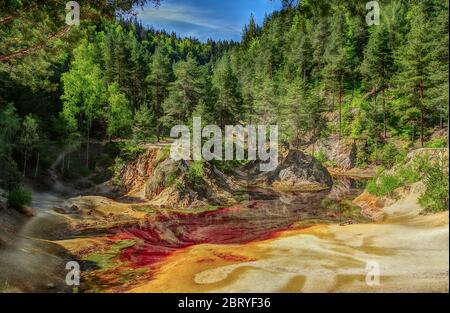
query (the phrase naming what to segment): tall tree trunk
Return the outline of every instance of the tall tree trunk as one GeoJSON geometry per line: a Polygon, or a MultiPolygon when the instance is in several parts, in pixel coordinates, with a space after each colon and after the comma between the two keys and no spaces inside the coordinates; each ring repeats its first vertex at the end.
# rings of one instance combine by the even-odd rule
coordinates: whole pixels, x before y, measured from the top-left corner
{"type": "Polygon", "coordinates": [[[63,154],[62,161],[61,171],[61,175],[64,176],[65,170],[65,154],[63,154]]]}
{"type": "Polygon", "coordinates": [[[378,91],[377,87],[375,87],[374,96],[374,110],[378,109],[377,108],[377,97],[378,91]]]}
{"type": "Polygon", "coordinates": [[[421,134],[420,136],[421,146],[423,149],[424,145],[424,110],[423,105],[424,91],[423,82],[421,82],[419,90],[420,92],[421,107],[420,112],[421,112],[420,123],[420,130],[421,134]]]}
{"type": "Polygon", "coordinates": [[[36,178],[38,174],[39,164],[40,158],[40,154],[41,153],[37,152],[37,159],[36,164],[35,173],[34,177],[36,178]]]}
{"type": "Polygon", "coordinates": [[[384,133],[384,139],[387,139],[387,116],[385,100],[385,88],[383,87],[381,91],[382,93],[382,105],[383,115],[384,133]]]}
{"type": "Polygon", "coordinates": [[[341,82],[339,90],[339,140],[343,139],[342,138],[342,98],[343,94],[342,87],[342,82],[341,82]]]}
{"type": "Polygon", "coordinates": [[[25,148],[24,157],[23,173],[23,177],[25,177],[26,173],[27,159],[27,148],[25,148]]]}
{"type": "Polygon", "coordinates": [[[424,111],[422,108],[421,111],[420,125],[421,131],[420,129],[421,134],[420,136],[421,146],[423,149],[424,145],[424,111]]]}
{"type": "Polygon", "coordinates": [[[91,122],[92,124],[91,119],[89,119],[89,123],[87,133],[87,141],[86,158],[86,167],[89,168],[89,156],[90,140],[91,122]]]}
{"type": "Polygon", "coordinates": [[[312,138],[313,142],[312,151],[312,156],[315,157],[315,152],[316,140],[315,135],[316,137],[316,129],[317,128],[313,127],[313,133],[312,138]]]}

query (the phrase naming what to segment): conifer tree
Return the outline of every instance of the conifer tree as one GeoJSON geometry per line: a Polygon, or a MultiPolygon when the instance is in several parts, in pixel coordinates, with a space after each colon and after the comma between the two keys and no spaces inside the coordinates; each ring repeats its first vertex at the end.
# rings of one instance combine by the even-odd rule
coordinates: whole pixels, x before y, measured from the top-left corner
{"type": "Polygon", "coordinates": [[[380,25],[374,28],[365,50],[364,60],[361,66],[361,70],[367,82],[372,88],[372,93],[376,97],[380,92],[382,100],[383,122],[383,135],[386,140],[387,136],[387,119],[386,96],[386,90],[389,86],[390,79],[391,79],[394,67],[393,47],[392,47],[388,30],[384,25],[380,25]]]}
{"type": "Polygon", "coordinates": [[[228,56],[225,56],[217,65],[214,71],[213,82],[213,86],[218,95],[215,104],[211,107],[215,121],[223,130],[226,125],[234,125],[241,121],[243,116],[242,97],[239,89],[238,80],[231,67],[230,61],[228,56]]]}
{"type": "Polygon", "coordinates": [[[429,30],[430,26],[425,13],[423,6],[419,4],[413,6],[410,12],[409,20],[411,27],[405,44],[400,50],[397,57],[397,63],[399,67],[399,71],[396,76],[395,80],[397,87],[397,95],[405,97],[407,101],[403,112],[409,116],[417,118],[420,129],[420,145],[424,147],[425,128],[425,116],[429,109],[429,98],[428,89],[430,86],[429,68],[430,60],[431,39],[429,30]]]}
{"type": "Polygon", "coordinates": [[[205,96],[205,70],[198,63],[192,55],[188,55],[187,59],[178,62],[173,65],[173,70],[175,77],[175,81],[170,84],[169,91],[169,95],[163,105],[165,115],[162,122],[168,127],[178,124],[182,124],[187,123],[192,114],[195,110],[201,98],[205,96]]]}
{"type": "Polygon", "coordinates": [[[163,130],[163,126],[160,119],[162,118],[164,113],[163,104],[168,95],[169,85],[172,79],[173,74],[172,71],[172,67],[166,47],[157,47],[150,64],[150,73],[146,79],[150,86],[151,94],[152,98],[151,102],[152,106],[152,114],[156,127],[155,131],[156,131],[157,140],[159,141],[163,130]]]}

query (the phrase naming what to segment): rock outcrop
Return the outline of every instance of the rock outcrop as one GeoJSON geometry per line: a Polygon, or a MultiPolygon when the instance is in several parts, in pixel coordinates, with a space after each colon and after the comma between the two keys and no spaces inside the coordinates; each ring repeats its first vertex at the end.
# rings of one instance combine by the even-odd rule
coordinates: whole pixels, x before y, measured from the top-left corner
{"type": "Polygon", "coordinates": [[[317,144],[316,150],[324,152],[328,160],[330,160],[337,167],[346,170],[353,169],[356,165],[356,160],[357,148],[355,143],[351,141],[345,140],[339,140],[338,136],[332,136],[325,139],[320,140],[317,144]]]}
{"type": "Polygon", "coordinates": [[[315,187],[319,189],[329,189],[333,184],[331,176],[327,170],[316,160],[312,157],[300,151],[292,150],[282,162],[275,171],[268,174],[269,183],[277,189],[291,191],[301,190],[308,186],[315,187]]]}
{"type": "Polygon", "coordinates": [[[120,180],[120,186],[125,192],[130,193],[139,192],[148,179],[152,176],[154,169],[154,162],[157,156],[161,149],[149,149],[147,152],[139,156],[137,160],[126,165],[122,170],[119,176],[120,180]]]}
{"type": "Polygon", "coordinates": [[[147,181],[145,185],[145,196],[150,202],[156,206],[163,207],[186,208],[193,207],[203,207],[211,205],[232,205],[238,202],[232,194],[240,188],[232,179],[227,177],[212,165],[208,163],[202,163],[202,177],[198,177],[196,183],[189,175],[189,168],[194,164],[184,161],[175,161],[170,159],[166,159],[157,166],[152,175],[147,181]]]}
{"type": "Polygon", "coordinates": [[[332,185],[332,179],[327,169],[312,157],[298,150],[291,150],[284,156],[280,156],[281,162],[273,172],[260,172],[258,162],[252,162],[240,170],[238,174],[224,174],[213,165],[207,162],[201,163],[201,174],[193,180],[190,169],[195,163],[188,161],[175,161],[169,158],[169,154],[164,149],[154,148],[143,154],[135,161],[125,166],[120,174],[121,187],[126,191],[128,196],[138,197],[157,207],[183,208],[201,207],[217,205],[221,206],[237,204],[241,199],[242,195],[248,186],[258,186],[271,189],[277,192],[314,192],[329,189],[332,185]]]}
{"type": "Polygon", "coordinates": [[[247,167],[247,173],[249,173],[249,185],[265,185],[279,191],[286,192],[310,192],[324,190],[331,188],[333,184],[332,178],[327,169],[311,156],[307,155],[301,151],[297,150],[290,150],[275,170],[270,172],[259,172],[255,169],[259,164],[253,164],[251,168],[247,167]]]}

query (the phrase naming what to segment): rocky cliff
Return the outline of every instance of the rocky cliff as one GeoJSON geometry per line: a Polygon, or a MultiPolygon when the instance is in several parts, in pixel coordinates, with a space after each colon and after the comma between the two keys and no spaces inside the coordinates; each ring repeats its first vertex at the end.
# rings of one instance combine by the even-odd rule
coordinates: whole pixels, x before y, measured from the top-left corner
{"type": "Polygon", "coordinates": [[[165,207],[184,208],[223,205],[232,205],[239,202],[249,186],[257,186],[272,189],[278,192],[311,192],[329,189],[332,185],[332,179],[328,171],[312,157],[296,150],[289,151],[281,160],[279,166],[272,172],[260,172],[258,162],[253,162],[231,174],[224,174],[213,165],[207,162],[195,163],[190,161],[175,161],[169,158],[168,148],[161,149],[157,148],[144,153],[135,161],[125,166],[120,175],[121,186],[130,196],[139,197],[157,207],[165,207]],[[201,173],[192,178],[192,166],[199,166],[201,173]]]}
{"type": "Polygon", "coordinates": [[[327,159],[333,163],[337,167],[344,170],[350,170],[356,166],[356,157],[357,149],[356,145],[353,141],[347,140],[340,140],[337,135],[335,135],[330,137],[319,140],[317,143],[316,151],[320,151],[325,153],[327,159]]]}

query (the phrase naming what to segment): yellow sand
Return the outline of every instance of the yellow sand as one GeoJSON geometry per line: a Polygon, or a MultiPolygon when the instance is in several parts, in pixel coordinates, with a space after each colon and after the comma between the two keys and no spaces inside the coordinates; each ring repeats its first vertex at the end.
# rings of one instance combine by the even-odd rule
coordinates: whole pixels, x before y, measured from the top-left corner
{"type": "Polygon", "coordinates": [[[352,225],[343,227],[336,225],[327,226],[321,225],[304,230],[287,231],[274,239],[241,245],[201,245],[180,251],[167,259],[153,280],[149,281],[134,289],[130,292],[448,292],[449,250],[449,235],[448,212],[429,216],[417,216],[396,223],[352,225]],[[380,286],[367,286],[366,281],[366,266],[368,262],[379,262],[381,278],[380,286]]]}

